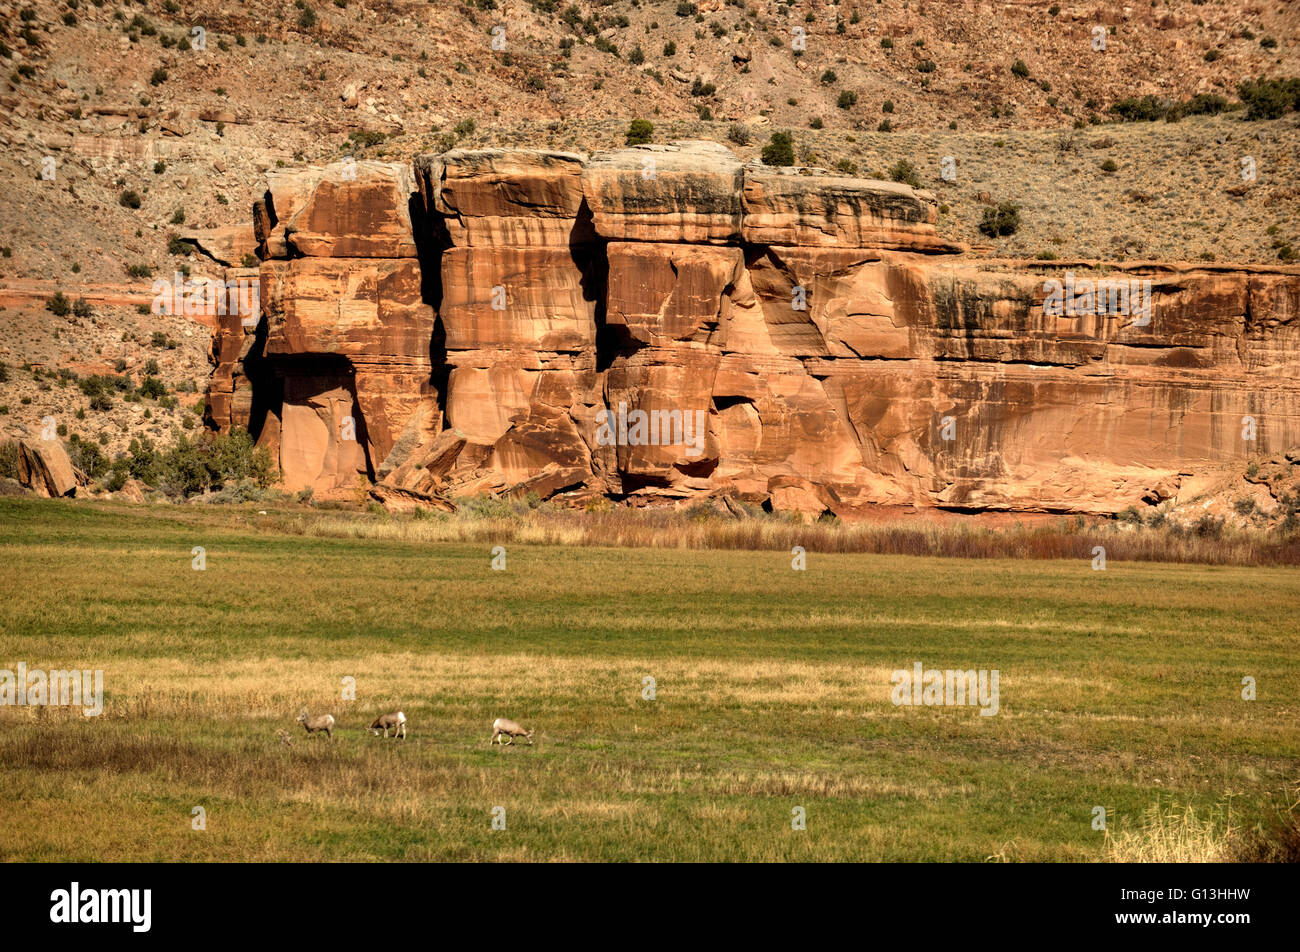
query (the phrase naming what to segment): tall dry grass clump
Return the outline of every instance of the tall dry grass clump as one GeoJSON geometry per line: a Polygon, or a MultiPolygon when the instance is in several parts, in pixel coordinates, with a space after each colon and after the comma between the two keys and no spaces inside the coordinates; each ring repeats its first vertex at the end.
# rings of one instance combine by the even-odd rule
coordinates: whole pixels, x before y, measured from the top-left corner
{"type": "Polygon", "coordinates": [[[522,543],[548,545],[694,549],[789,550],[797,545],[816,553],[858,553],[971,558],[1048,559],[1093,559],[1095,546],[1104,546],[1107,560],[1237,565],[1300,565],[1300,538],[1293,535],[1243,531],[1210,537],[1166,527],[1135,526],[1114,522],[1062,518],[1052,523],[995,528],[958,523],[883,522],[847,524],[835,519],[806,524],[795,518],[761,512],[746,516],[723,515],[704,505],[685,510],[639,510],[618,508],[589,512],[492,500],[490,505],[467,506],[454,513],[402,515],[332,511],[284,512],[275,516],[270,523],[281,531],[315,537],[385,539],[423,543],[522,543]]]}
{"type": "Polygon", "coordinates": [[[1207,815],[1199,815],[1190,804],[1181,808],[1173,802],[1164,804],[1157,802],[1144,811],[1139,829],[1125,831],[1113,836],[1107,830],[1106,843],[1107,857],[1111,862],[1132,863],[1203,863],[1232,861],[1241,831],[1232,827],[1230,813],[1227,807],[1216,808],[1207,815]]]}

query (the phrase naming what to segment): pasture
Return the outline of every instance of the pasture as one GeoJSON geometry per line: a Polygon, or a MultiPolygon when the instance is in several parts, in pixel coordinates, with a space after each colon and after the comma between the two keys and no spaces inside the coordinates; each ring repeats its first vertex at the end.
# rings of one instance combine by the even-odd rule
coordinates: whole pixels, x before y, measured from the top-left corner
{"type": "Polygon", "coordinates": [[[790,552],[507,544],[505,571],[492,570],[491,544],[318,536],[287,531],[274,510],[0,499],[0,669],[103,669],[104,714],[93,718],[63,707],[0,706],[0,860],[383,860],[1090,861],[1154,856],[1149,810],[1196,815],[1203,837],[1180,858],[1210,858],[1294,799],[1300,738],[1300,573],[1293,567],[1111,562],[1099,572],[1086,559],[1016,560],[821,553],[809,547],[806,571],[792,571],[790,552]],[[999,713],[982,717],[977,706],[894,706],[890,674],[919,662],[927,668],[999,671],[999,713]],[[493,718],[511,717],[536,730],[533,746],[489,747],[493,718]],[[377,739],[363,730],[377,715],[400,707],[409,719],[406,740],[377,739]],[[308,735],[293,719],[302,707],[337,718],[334,740],[308,735]],[[1109,834],[1093,829],[1094,806],[1107,808],[1109,834]],[[1255,678],[1257,699],[1243,700],[1243,677],[1255,678]],[[193,807],[204,809],[207,829],[192,829],[193,807]],[[791,829],[794,808],[803,807],[807,829],[791,829]],[[355,679],[356,701],[342,699],[344,679],[355,679]],[[204,547],[205,568],[194,569],[194,546],[204,547]],[[504,808],[505,829],[493,829],[494,808],[504,808]]]}

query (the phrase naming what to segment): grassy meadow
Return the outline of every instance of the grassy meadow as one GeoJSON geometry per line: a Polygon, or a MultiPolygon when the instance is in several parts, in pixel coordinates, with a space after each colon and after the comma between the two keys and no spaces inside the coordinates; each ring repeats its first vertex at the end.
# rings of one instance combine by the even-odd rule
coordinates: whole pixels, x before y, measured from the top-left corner
{"type": "Polygon", "coordinates": [[[103,668],[106,711],[94,719],[68,708],[0,707],[0,858],[9,861],[94,860],[766,860],[1080,861],[1226,858],[1296,800],[1300,729],[1300,572],[1293,567],[1111,561],[1095,572],[1088,558],[1009,560],[808,551],[806,571],[792,571],[789,550],[619,548],[506,541],[506,571],[491,570],[491,543],[288,532],[286,513],[229,507],[127,505],[0,498],[0,668],[103,668]],[[999,670],[1000,713],[983,718],[976,707],[894,707],[889,674],[919,661],[929,668],[999,670]],[[490,722],[502,715],[536,728],[535,746],[489,747],[490,722]],[[408,715],[408,739],[387,742],[363,731],[375,716],[398,706],[408,715]],[[337,717],[336,738],[308,737],[294,719],[301,706],[337,717]],[[1108,832],[1091,828],[1096,805],[1108,808],[1108,832]],[[1244,676],[1256,678],[1258,699],[1241,699],[1244,676]],[[341,700],[343,678],[355,678],[357,700],[341,700]],[[192,807],[206,810],[206,830],[191,829],[192,807]],[[192,569],[192,547],[205,547],[206,570],[192,569]],[[791,829],[794,807],[805,808],[806,830],[791,829]],[[493,807],[505,807],[506,829],[492,829],[493,807]],[[655,700],[642,699],[644,678],[655,678],[655,700]]]}

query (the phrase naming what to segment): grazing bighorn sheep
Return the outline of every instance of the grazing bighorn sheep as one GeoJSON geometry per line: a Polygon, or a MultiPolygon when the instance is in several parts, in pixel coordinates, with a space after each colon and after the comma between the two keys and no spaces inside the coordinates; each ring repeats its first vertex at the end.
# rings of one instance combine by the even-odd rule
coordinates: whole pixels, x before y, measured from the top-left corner
{"type": "Polygon", "coordinates": [[[333,716],[328,714],[313,716],[309,716],[308,711],[304,708],[297,717],[297,721],[302,724],[309,735],[322,730],[332,739],[332,733],[335,723],[333,716]]]}
{"type": "Polygon", "coordinates": [[[530,746],[532,743],[533,729],[526,730],[519,724],[511,719],[499,718],[492,723],[494,732],[490,743],[500,743],[501,736],[506,736],[510,738],[506,745],[513,745],[515,736],[524,736],[530,746]]]}
{"type": "Polygon", "coordinates": [[[401,710],[385,714],[377,718],[371,725],[369,729],[371,733],[377,736],[382,728],[384,737],[388,737],[388,731],[392,728],[394,740],[399,737],[406,738],[406,716],[401,710]]]}

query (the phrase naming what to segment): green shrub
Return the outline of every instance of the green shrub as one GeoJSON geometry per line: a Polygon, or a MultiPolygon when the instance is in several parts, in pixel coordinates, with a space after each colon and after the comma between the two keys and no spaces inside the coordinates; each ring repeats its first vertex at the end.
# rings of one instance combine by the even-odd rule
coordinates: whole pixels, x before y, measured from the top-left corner
{"type": "Polygon", "coordinates": [[[1004,201],[995,207],[986,208],[978,227],[981,232],[990,237],[996,237],[1014,234],[1020,226],[1019,206],[1013,203],[1004,201]]]}
{"type": "Polygon", "coordinates": [[[626,133],[626,145],[630,146],[651,143],[654,129],[652,122],[645,119],[634,119],[630,123],[626,133]]]}
{"type": "Polygon", "coordinates": [[[141,196],[134,190],[125,190],[119,196],[119,204],[124,207],[132,209],[139,209],[142,204],[141,196]]]}
{"type": "Polygon", "coordinates": [[[769,144],[763,147],[761,154],[762,163],[769,166],[793,166],[795,161],[792,137],[789,132],[775,132],[771,134],[769,144]]]}
{"type": "Polygon", "coordinates": [[[166,394],[166,386],[161,380],[153,376],[146,376],[140,385],[139,392],[144,396],[154,399],[158,399],[166,394]]]}
{"type": "Polygon", "coordinates": [[[46,302],[46,309],[56,316],[61,317],[67,316],[71,311],[71,303],[65,295],[60,291],[56,291],[46,302]]]}
{"type": "Polygon", "coordinates": [[[857,93],[849,90],[842,90],[839,95],[837,101],[838,108],[845,110],[849,109],[857,103],[858,99],[857,93]]]}
{"type": "Polygon", "coordinates": [[[889,176],[892,181],[907,184],[915,188],[921,187],[921,182],[911,162],[905,159],[899,159],[888,171],[889,176]]]}
{"type": "Polygon", "coordinates": [[[1020,78],[1027,78],[1030,74],[1029,69],[1023,60],[1018,59],[1014,61],[1011,67],[1012,74],[1020,78]]]}
{"type": "Polygon", "coordinates": [[[1288,108],[1300,109],[1300,79],[1259,79],[1254,81],[1247,80],[1238,85],[1238,93],[1247,110],[1245,118],[1249,121],[1280,118],[1288,108]]]}
{"type": "Polygon", "coordinates": [[[1169,107],[1169,103],[1153,94],[1140,97],[1128,97],[1117,101],[1111,105],[1109,112],[1117,116],[1124,121],[1154,121],[1164,118],[1165,114],[1169,107]]]}
{"type": "Polygon", "coordinates": [[[690,92],[692,96],[698,97],[705,96],[713,96],[716,92],[716,86],[713,82],[705,83],[697,76],[692,84],[690,92]]]}
{"type": "Polygon", "coordinates": [[[1194,96],[1183,107],[1185,113],[1189,115],[1205,114],[1210,115],[1216,115],[1224,111],[1228,105],[1228,101],[1225,97],[1213,94],[1201,93],[1194,96]]]}

